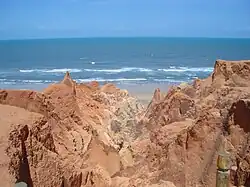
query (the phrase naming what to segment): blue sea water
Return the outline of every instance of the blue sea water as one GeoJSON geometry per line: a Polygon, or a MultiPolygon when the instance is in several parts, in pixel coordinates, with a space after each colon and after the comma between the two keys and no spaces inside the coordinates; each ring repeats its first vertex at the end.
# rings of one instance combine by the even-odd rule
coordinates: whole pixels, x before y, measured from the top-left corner
{"type": "Polygon", "coordinates": [[[102,82],[113,82],[117,84],[136,84],[159,83],[170,83],[189,82],[196,78],[204,78],[211,74],[216,59],[237,60],[250,59],[250,39],[221,39],[199,38],[75,38],[73,39],[45,39],[23,40],[4,40],[0,41],[0,88],[12,88],[18,85],[21,88],[25,88],[29,85],[46,84],[55,82],[61,80],[66,71],[70,71],[73,78],[80,82],[87,82],[92,80],[96,80],[102,82]]]}

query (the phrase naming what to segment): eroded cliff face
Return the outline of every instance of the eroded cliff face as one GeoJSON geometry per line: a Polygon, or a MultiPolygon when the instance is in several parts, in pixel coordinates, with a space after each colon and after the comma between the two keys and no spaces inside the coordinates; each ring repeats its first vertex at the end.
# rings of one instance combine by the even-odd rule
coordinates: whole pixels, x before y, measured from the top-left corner
{"type": "Polygon", "coordinates": [[[128,168],[120,172],[118,176],[127,176],[130,178],[142,178],[150,183],[156,183],[162,180],[167,180],[172,182],[177,186],[215,186],[216,168],[216,162],[218,151],[223,139],[227,139],[228,150],[231,154],[232,163],[239,168],[233,173],[231,183],[238,186],[242,185],[249,186],[249,171],[250,167],[249,162],[249,130],[250,120],[249,107],[250,89],[249,85],[250,79],[250,65],[249,61],[230,62],[219,60],[215,62],[215,69],[211,76],[203,80],[195,80],[192,85],[184,84],[170,89],[166,96],[159,100],[159,90],[157,90],[155,96],[150,104],[141,123],[145,125],[149,131],[149,138],[133,142],[132,147],[132,151],[136,159],[135,164],[137,168],[142,168],[139,172],[134,169],[128,168]]]}
{"type": "MultiPolygon", "coordinates": [[[[6,160],[2,171],[7,171],[9,180],[1,180],[1,186],[13,186],[14,181],[21,181],[25,182],[30,186],[43,187],[54,186],[67,186],[71,187],[84,186],[111,186],[111,176],[121,170],[123,160],[119,153],[124,144],[129,144],[134,139],[130,134],[134,126],[137,122],[137,114],[142,110],[142,106],[133,98],[129,96],[127,92],[114,87],[113,85],[105,85],[101,87],[95,82],[86,85],[80,84],[76,84],[67,73],[61,82],[50,86],[41,93],[33,91],[5,90],[0,90],[0,97],[1,109],[5,106],[11,107],[10,111],[15,110],[18,106],[18,112],[22,114],[27,113],[36,117],[31,121],[32,117],[27,117],[26,122],[18,121],[9,127],[6,133],[1,134],[1,139],[7,139],[1,146],[4,157],[6,160]]],[[[16,116],[12,116],[13,120],[16,116]]]]}
{"type": "Polygon", "coordinates": [[[0,186],[12,186],[15,181],[24,181],[30,186],[43,187],[60,187],[64,186],[73,187],[93,186],[100,187],[123,187],[142,186],[152,187],[215,186],[216,160],[218,151],[223,139],[227,140],[228,150],[231,154],[233,165],[237,166],[237,170],[232,173],[232,184],[249,186],[250,176],[249,138],[250,124],[250,61],[231,62],[219,60],[215,62],[215,69],[211,76],[203,80],[196,80],[191,84],[183,84],[171,88],[165,96],[157,88],[148,107],[144,109],[142,105],[125,90],[121,90],[110,84],[100,85],[96,82],[85,84],[78,84],[72,80],[68,72],[61,82],[50,86],[41,93],[33,91],[7,90],[0,90],[0,108],[1,112],[0,121],[4,127],[0,139],[0,150],[1,154],[0,173],[4,173],[0,180],[0,186]]]}

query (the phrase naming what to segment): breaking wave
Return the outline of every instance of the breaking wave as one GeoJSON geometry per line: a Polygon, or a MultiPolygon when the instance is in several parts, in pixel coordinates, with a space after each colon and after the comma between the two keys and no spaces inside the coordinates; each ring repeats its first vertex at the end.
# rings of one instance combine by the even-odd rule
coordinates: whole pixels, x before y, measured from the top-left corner
{"type": "Polygon", "coordinates": [[[77,79],[76,81],[81,83],[82,82],[89,82],[93,81],[104,82],[119,82],[134,81],[147,81],[147,79],[145,78],[123,78],[111,79],[95,78],[92,78],[88,79],[77,79]]]}
{"type": "MultiPolygon", "coordinates": [[[[160,79],[155,78],[151,79],[153,78],[146,79],[148,78],[117,78],[111,79],[107,78],[107,79],[98,77],[97,78],[93,78],[75,79],[77,83],[85,83],[93,81],[104,82],[124,83],[141,82],[145,83],[160,82],[179,83],[184,82],[188,82],[192,79],[187,80],[175,79],[170,77],[168,78],[158,78],[160,79]]],[[[0,79],[0,84],[40,84],[49,84],[58,82],[59,81],[53,80],[26,80],[4,79],[0,79]]]]}
{"type": "Polygon", "coordinates": [[[9,84],[18,84],[23,83],[38,84],[50,83],[54,83],[57,81],[47,80],[23,80],[7,79],[0,79],[0,83],[9,84]]]}
{"type": "Polygon", "coordinates": [[[72,73],[76,73],[85,71],[86,72],[96,72],[112,74],[126,72],[170,72],[205,72],[209,73],[213,71],[213,68],[211,67],[180,67],[170,66],[169,68],[153,69],[137,67],[126,67],[114,69],[76,69],[72,68],[52,69],[20,69],[19,72],[24,73],[31,73],[35,72],[48,73],[64,73],[68,71],[72,73]]]}
{"type": "Polygon", "coordinates": [[[75,69],[63,68],[61,69],[33,69],[19,70],[19,72],[24,73],[40,72],[45,73],[66,73],[68,71],[74,73],[83,71],[80,69],[75,69]]]}
{"type": "Polygon", "coordinates": [[[164,69],[157,69],[158,71],[171,72],[212,72],[213,70],[213,68],[211,67],[196,67],[192,68],[186,67],[180,67],[170,66],[170,68],[164,69]]]}
{"type": "Polygon", "coordinates": [[[129,72],[133,71],[136,72],[149,72],[154,70],[145,68],[129,67],[124,67],[126,68],[112,69],[84,69],[84,71],[93,72],[99,72],[114,73],[129,72]]]}
{"type": "MultiPolygon", "coordinates": [[[[113,79],[95,78],[89,78],[85,79],[76,79],[77,82],[80,83],[95,81],[102,82],[119,82],[142,81],[147,81],[147,79],[145,78],[121,78],[113,79]]],[[[0,79],[0,83],[9,84],[27,84],[42,84],[51,83],[55,83],[58,81],[50,80],[23,80],[5,79],[0,79]]]]}

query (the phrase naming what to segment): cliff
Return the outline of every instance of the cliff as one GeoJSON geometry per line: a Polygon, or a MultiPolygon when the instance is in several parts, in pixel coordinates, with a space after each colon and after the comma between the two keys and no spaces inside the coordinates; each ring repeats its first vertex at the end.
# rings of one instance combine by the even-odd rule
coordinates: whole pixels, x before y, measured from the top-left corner
{"type": "Polygon", "coordinates": [[[233,165],[237,166],[237,170],[232,175],[231,184],[238,186],[242,185],[249,186],[250,180],[249,127],[250,115],[250,61],[240,61],[234,62],[217,60],[212,75],[203,80],[196,79],[192,84],[184,84],[170,88],[167,94],[163,95],[157,88],[150,103],[146,109],[125,90],[121,90],[110,83],[101,86],[96,82],[85,84],[78,84],[72,80],[68,72],[60,83],[51,85],[42,92],[38,92],[26,90],[0,90],[0,120],[2,127],[0,142],[1,159],[0,164],[0,186],[12,186],[14,182],[25,181],[29,186],[42,187],[60,187],[64,186],[73,187],[93,186],[100,187],[116,187],[143,186],[152,187],[215,186],[216,162],[219,147],[225,138],[233,165]]]}
{"type": "Polygon", "coordinates": [[[250,90],[249,84],[250,80],[250,61],[242,61],[232,62],[220,60],[216,61],[214,70],[209,78],[202,80],[197,79],[191,84],[184,84],[171,88],[165,97],[159,98],[160,91],[156,90],[154,97],[145,113],[144,119],[140,122],[146,126],[149,132],[149,138],[135,141],[132,145],[132,152],[135,159],[136,168],[127,168],[120,172],[118,176],[125,176],[133,179],[142,178],[151,182],[166,180],[173,182],[177,186],[215,186],[216,168],[216,162],[218,151],[223,139],[227,139],[228,150],[231,154],[232,165],[237,166],[237,169],[232,176],[231,183],[237,186],[250,186],[249,134],[250,110],[249,106],[250,90]],[[140,167],[140,171],[135,169],[140,167]]]}

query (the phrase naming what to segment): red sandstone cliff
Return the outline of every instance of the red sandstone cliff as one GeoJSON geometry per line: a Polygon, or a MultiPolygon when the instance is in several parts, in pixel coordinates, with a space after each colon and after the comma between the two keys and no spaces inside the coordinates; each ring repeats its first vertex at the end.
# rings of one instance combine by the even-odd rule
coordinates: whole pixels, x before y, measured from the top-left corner
{"type": "Polygon", "coordinates": [[[135,99],[129,96],[127,92],[108,84],[101,87],[95,82],[88,84],[76,84],[67,72],[65,76],[60,83],[52,85],[47,88],[41,93],[33,91],[5,90],[0,90],[0,109],[2,114],[0,118],[1,124],[5,129],[1,135],[1,143],[0,150],[3,155],[0,170],[5,175],[1,176],[0,186],[13,186],[14,182],[19,181],[25,182],[30,186],[43,187],[54,186],[70,186],[74,187],[81,186],[112,186],[111,176],[121,170],[123,160],[119,153],[123,144],[129,144],[135,137],[130,136],[130,132],[134,126],[130,126],[126,127],[126,124],[137,124],[136,114],[143,108],[135,99]]]}
{"type": "Polygon", "coordinates": [[[232,184],[239,186],[241,185],[250,186],[250,163],[249,144],[250,106],[249,108],[250,89],[249,85],[250,79],[250,61],[229,62],[220,60],[215,62],[215,69],[211,76],[203,80],[197,80],[191,85],[183,85],[171,88],[165,97],[159,101],[159,90],[158,90],[149,107],[142,122],[149,130],[149,138],[133,142],[131,152],[136,159],[135,164],[139,171],[134,168],[127,168],[120,172],[118,176],[125,176],[131,179],[141,178],[153,182],[163,180],[167,180],[172,182],[177,186],[215,186],[216,164],[217,153],[222,141],[222,134],[227,140],[228,150],[231,154],[232,164],[239,167],[232,178],[232,184]]]}
{"type": "Polygon", "coordinates": [[[127,91],[118,89],[112,83],[101,86],[96,82],[85,84],[77,84],[67,73],[61,82],[50,86],[41,93],[33,91],[5,90],[0,90],[0,120],[2,128],[0,136],[0,150],[1,154],[0,169],[0,186],[12,186],[15,181],[25,181],[29,186],[42,187],[60,187],[64,186],[75,187],[89,186],[104,187],[114,187],[145,186],[152,187],[215,186],[216,156],[223,137],[227,140],[228,147],[233,164],[239,168],[232,174],[232,184],[250,186],[249,122],[250,110],[250,61],[231,62],[219,60],[215,62],[215,69],[211,76],[203,80],[195,80],[192,85],[184,84],[171,88],[164,97],[158,88],[145,112],[137,100],[129,95],[127,91]]]}

